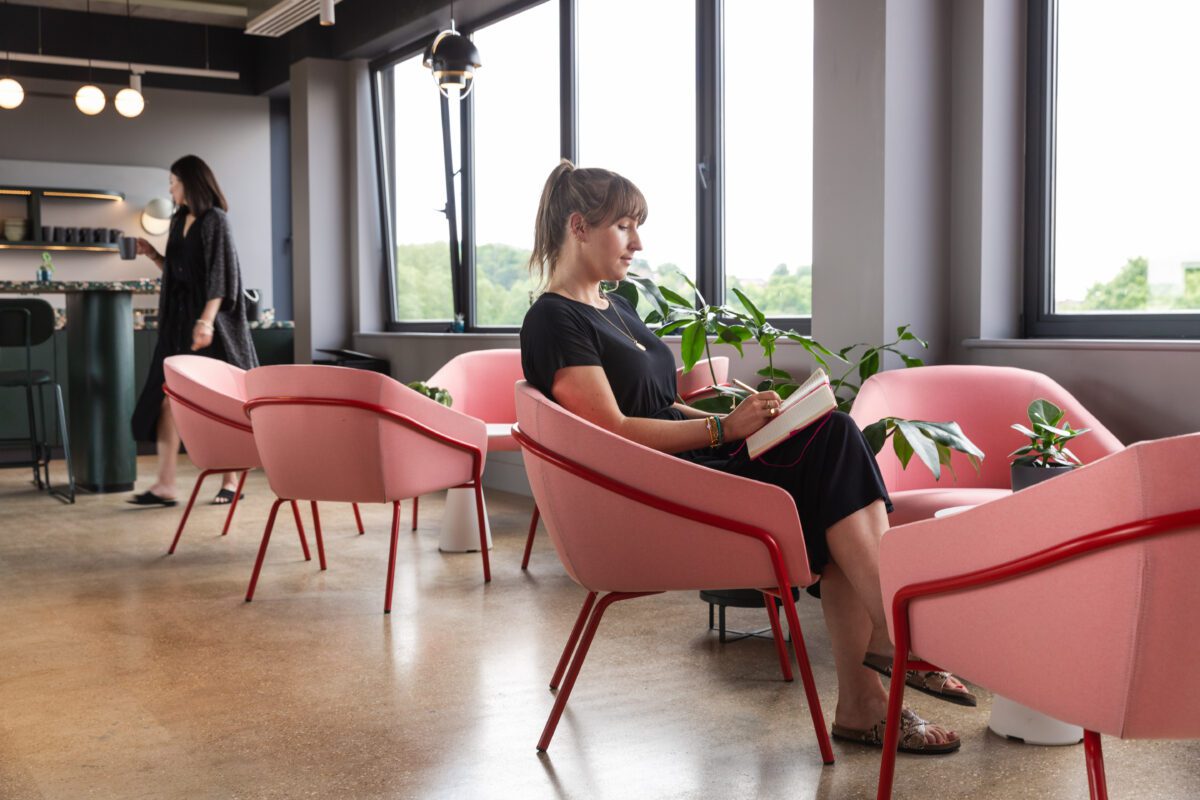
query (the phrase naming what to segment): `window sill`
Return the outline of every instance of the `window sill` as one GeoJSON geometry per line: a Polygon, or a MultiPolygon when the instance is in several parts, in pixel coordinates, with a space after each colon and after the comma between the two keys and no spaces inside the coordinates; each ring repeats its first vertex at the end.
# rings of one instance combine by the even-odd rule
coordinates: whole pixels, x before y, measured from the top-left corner
{"type": "Polygon", "coordinates": [[[1200,340],[1128,339],[1050,339],[1046,338],[1026,339],[986,339],[973,338],[963,340],[962,344],[967,349],[1068,350],[1139,351],[1200,351],[1200,340]]]}

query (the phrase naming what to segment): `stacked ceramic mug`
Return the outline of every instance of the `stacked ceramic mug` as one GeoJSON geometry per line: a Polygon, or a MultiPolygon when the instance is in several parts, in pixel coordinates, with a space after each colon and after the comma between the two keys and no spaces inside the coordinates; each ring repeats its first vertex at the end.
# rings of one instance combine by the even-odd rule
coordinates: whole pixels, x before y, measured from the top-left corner
{"type": "Polygon", "coordinates": [[[4,220],[4,238],[11,242],[16,242],[26,240],[27,220],[23,218],[9,218],[4,220]]]}

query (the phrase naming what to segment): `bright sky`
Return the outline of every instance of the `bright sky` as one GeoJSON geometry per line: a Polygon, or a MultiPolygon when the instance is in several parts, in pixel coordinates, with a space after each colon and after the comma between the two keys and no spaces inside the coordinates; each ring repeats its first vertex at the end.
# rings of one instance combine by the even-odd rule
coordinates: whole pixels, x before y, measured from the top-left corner
{"type": "MultiPolygon", "coordinates": [[[[647,197],[651,215],[642,230],[645,258],[652,264],[670,262],[695,275],[695,0],[581,0],[579,14],[580,165],[610,168],[633,180],[647,197]]],[[[812,238],[812,5],[811,0],[768,0],[726,4],[726,233],[729,271],[744,278],[764,278],[781,262],[793,267],[811,264],[812,238]],[[785,34],[790,47],[761,49],[764,19],[772,19],[772,31],[785,34]],[[762,80],[765,74],[787,77],[783,82],[762,80]]],[[[544,180],[558,160],[558,3],[546,2],[475,33],[482,60],[474,89],[477,243],[501,242],[524,248],[531,247],[535,212],[544,180]]],[[[400,165],[397,230],[399,242],[438,241],[446,238],[445,218],[431,211],[442,206],[441,133],[431,75],[414,59],[397,68],[398,153],[429,153],[428,157],[400,165]]]]}
{"type": "Polygon", "coordinates": [[[1057,300],[1081,299],[1092,282],[1109,280],[1131,257],[1148,257],[1151,283],[1181,283],[1181,262],[1200,262],[1200,151],[1196,138],[1200,130],[1200,104],[1197,100],[1200,3],[1193,0],[1060,0],[1056,230],[1057,300]]]}

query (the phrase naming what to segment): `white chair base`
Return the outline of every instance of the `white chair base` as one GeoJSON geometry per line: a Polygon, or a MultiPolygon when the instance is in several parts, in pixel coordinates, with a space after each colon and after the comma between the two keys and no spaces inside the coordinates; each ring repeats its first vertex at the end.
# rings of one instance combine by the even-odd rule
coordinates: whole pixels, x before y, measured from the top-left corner
{"type": "Polygon", "coordinates": [[[994,732],[1002,736],[1019,739],[1028,744],[1057,746],[1062,745],[1075,745],[1082,741],[1084,733],[1080,726],[1070,724],[1054,719],[999,695],[994,695],[990,719],[988,727],[994,732]]]}
{"type": "MultiPolygon", "coordinates": [[[[474,488],[452,488],[447,491],[444,511],[441,522],[439,538],[439,550],[443,552],[479,552],[480,542],[474,488]]],[[[486,498],[485,501],[485,520],[488,549],[492,549],[492,538],[486,512],[486,498]]]]}

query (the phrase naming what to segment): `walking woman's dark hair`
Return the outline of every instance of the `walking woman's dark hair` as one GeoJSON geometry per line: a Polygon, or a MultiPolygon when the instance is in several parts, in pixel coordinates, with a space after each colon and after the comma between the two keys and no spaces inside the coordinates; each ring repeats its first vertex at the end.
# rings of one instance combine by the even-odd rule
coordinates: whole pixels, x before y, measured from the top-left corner
{"type": "Polygon", "coordinates": [[[185,203],[190,213],[197,218],[213,207],[219,208],[223,211],[228,211],[228,205],[212,171],[204,161],[195,155],[186,155],[172,164],[169,171],[183,184],[185,203]]]}
{"type": "Polygon", "coordinates": [[[531,274],[538,279],[540,292],[552,278],[559,255],[566,240],[568,219],[572,213],[579,212],[589,227],[606,226],[624,217],[634,218],[640,226],[646,221],[648,210],[644,195],[631,181],[612,171],[598,168],[576,168],[568,159],[563,159],[546,180],[537,212],[534,245],[528,266],[531,274]]]}

